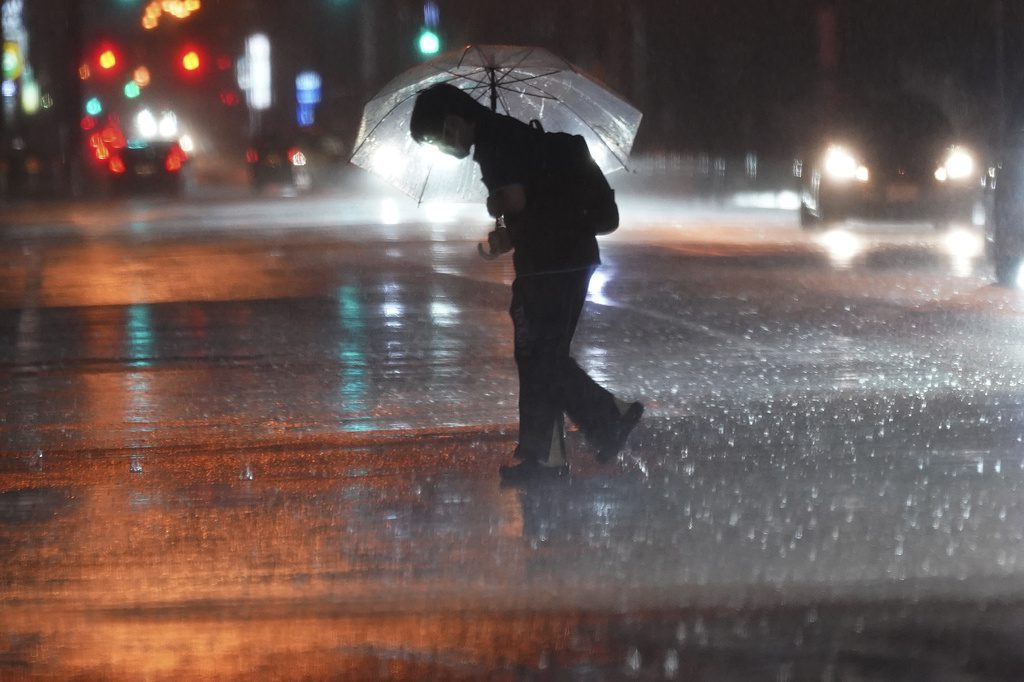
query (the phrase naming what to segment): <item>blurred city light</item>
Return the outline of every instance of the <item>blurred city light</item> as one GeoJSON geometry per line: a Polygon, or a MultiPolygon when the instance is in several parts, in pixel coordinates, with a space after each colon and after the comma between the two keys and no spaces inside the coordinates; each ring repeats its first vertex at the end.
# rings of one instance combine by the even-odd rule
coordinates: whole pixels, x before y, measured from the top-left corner
{"type": "Polygon", "coordinates": [[[832,265],[838,269],[846,269],[850,267],[853,261],[864,249],[863,240],[857,235],[843,229],[832,229],[816,237],[817,243],[824,248],[832,265]]]}
{"type": "Polygon", "coordinates": [[[861,182],[867,182],[869,178],[868,169],[861,164],[848,148],[838,145],[830,145],[825,154],[824,168],[827,175],[833,180],[844,181],[855,179],[861,182]]]}
{"type": "Polygon", "coordinates": [[[297,124],[303,128],[315,124],[315,106],[320,103],[322,79],[318,73],[311,71],[303,71],[298,74],[295,81],[297,105],[297,124]]]}
{"type": "Polygon", "coordinates": [[[170,172],[175,172],[179,171],[187,160],[187,156],[180,144],[176,144],[171,147],[165,160],[165,168],[170,172]]]}
{"type": "Polygon", "coordinates": [[[240,89],[246,93],[249,106],[255,110],[264,110],[269,108],[272,102],[271,59],[271,48],[269,39],[263,34],[253,34],[247,38],[245,45],[245,55],[239,63],[238,74],[238,82],[240,89]]]}
{"type": "Polygon", "coordinates": [[[935,177],[941,182],[948,180],[965,180],[973,177],[975,173],[975,162],[973,156],[967,151],[961,147],[955,146],[950,149],[947,157],[942,167],[936,170],[935,177]]]}
{"type": "Polygon", "coordinates": [[[148,86],[151,81],[151,76],[148,68],[144,66],[139,66],[133,73],[133,81],[141,88],[148,86]]]}
{"type": "Polygon", "coordinates": [[[176,115],[172,112],[167,111],[162,113],[158,126],[158,132],[161,137],[169,139],[178,135],[178,123],[176,115]]]}
{"type": "Polygon", "coordinates": [[[424,5],[423,11],[424,15],[424,22],[427,27],[434,28],[438,27],[440,19],[440,11],[437,3],[433,0],[428,0],[424,5]]]}
{"type": "Polygon", "coordinates": [[[954,227],[947,232],[943,239],[944,246],[948,254],[952,256],[970,260],[981,256],[984,252],[984,238],[975,231],[962,227],[954,227]]]}
{"type": "Polygon", "coordinates": [[[21,74],[23,63],[24,62],[19,45],[13,41],[5,41],[3,45],[2,70],[4,79],[17,79],[21,74]]]}
{"type": "Polygon", "coordinates": [[[137,115],[135,120],[136,128],[138,135],[144,139],[152,139],[157,136],[159,128],[157,121],[152,112],[148,109],[143,109],[137,115]]]}
{"type": "Polygon", "coordinates": [[[198,53],[193,48],[184,54],[181,59],[181,66],[188,72],[195,72],[201,67],[201,59],[198,53]]]}
{"type": "Polygon", "coordinates": [[[141,93],[141,91],[138,85],[135,81],[130,81],[123,87],[124,95],[129,99],[133,99],[139,97],[141,93]]]}
{"type": "MultiPolygon", "coordinates": [[[[89,135],[88,143],[91,148],[94,159],[105,164],[112,159],[117,158],[115,151],[125,148],[126,141],[122,132],[116,123],[111,123],[102,129],[89,135]]],[[[114,172],[118,172],[115,167],[110,169],[114,172]]]]}
{"type": "Polygon", "coordinates": [[[140,22],[145,30],[155,29],[159,24],[161,18],[165,14],[179,20],[186,19],[201,8],[201,0],[152,0],[147,4],[140,22]]]}
{"type": "Polygon", "coordinates": [[[424,24],[417,41],[417,46],[421,55],[426,56],[436,55],[440,51],[441,43],[439,35],[437,31],[440,19],[440,11],[437,3],[432,0],[428,0],[423,6],[424,24]]]}
{"type": "Polygon", "coordinates": [[[33,115],[38,112],[40,105],[40,89],[38,84],[30,72],[26,72],[22,78],[22,88],[21,92],[22,108],[23,112],[27,115],[33,115]]]}
{"type": "Polygon", "coordinates": [[[88,99],[85,104],[85,112],[91,116],[97,116],[102,113],[103,109],[102,102],[95,96],[88,99]]]}
{"type": "Polygon", "coordinates": [[[113,49],[107,48],[102,50],[98,58],[98,63],[101,68],[108,71],[116,67],[118,63],[117,56],[113,49]]]}
{"type": "Polygon", "coordinates": [[[440,38],[435,32],[425,27],[419,35],[417,42],[419,52],[423,55],[436,55],[440,50],[440,38]]]}

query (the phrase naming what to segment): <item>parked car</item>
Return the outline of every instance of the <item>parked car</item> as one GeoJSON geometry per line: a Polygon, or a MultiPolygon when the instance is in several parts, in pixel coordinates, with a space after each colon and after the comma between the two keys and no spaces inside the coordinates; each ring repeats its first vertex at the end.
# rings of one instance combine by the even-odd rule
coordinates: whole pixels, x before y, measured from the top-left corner
{"type": "Polygon", "coordinates": [[[116,194],[139,193],[163,193],[177,196],[182,192],[185,181],[184,177],[188,158],[177,141],[129,141],[124,148],[112,155],[107,165],[110,175],[112,189],[116,194]]]}
{"type": "Polygon", "coordinates": [[[247,150],[246,159],[249,169],[250,180],[254,191],[261,191],[268,186],[277,185],[304,191],[311,187],[312,181],[307,153],[293,138],[279,134],[267,134],[254,139],[247,150]]]}
{"type": "Polygon", "coordinates": [[[988,164],[982,153],[957,132],[939,108],[926,100],[906,93],[898,93],[885,96],[867,97],[848,105],[811,135],[800,166],[801,184],[800,224],[808,230],[851,219],[868,221],[928,222],[940,230],[956,224],[969,225],[977,222],[975,211],[984,204],[988,164]]]}

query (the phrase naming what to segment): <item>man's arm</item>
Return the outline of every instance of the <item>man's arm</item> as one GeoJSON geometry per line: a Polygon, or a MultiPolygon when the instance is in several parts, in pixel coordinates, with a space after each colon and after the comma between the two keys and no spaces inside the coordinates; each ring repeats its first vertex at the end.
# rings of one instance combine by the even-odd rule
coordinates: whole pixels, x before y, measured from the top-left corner
{"type": "Polygon", "coordinates": [[[524,186],[518,182],[497,188],[487,197],[487,211],[492,217],[516,215],[526,209],[526,196],[524,186]]]}

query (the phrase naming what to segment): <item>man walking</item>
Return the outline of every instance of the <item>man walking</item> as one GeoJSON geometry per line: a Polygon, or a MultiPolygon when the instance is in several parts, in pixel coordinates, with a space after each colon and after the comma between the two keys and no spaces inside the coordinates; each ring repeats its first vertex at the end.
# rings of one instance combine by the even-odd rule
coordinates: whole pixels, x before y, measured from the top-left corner
{"type": "Polygon", "coordinates": [[[443,152],[462,160],[472,151],[488,192],[487,211],[500,222],[487,238],[492,255],[512,250],[515,276],[510,313],[514,328],[514,352],[519,378],[519,439],[515,454],[518,464],[499,467],[503,482],[515,484],[542,477],[557,477],[569,472],[565,454],[564,415],[569,415],[596,449],[600,462],[616,457],[644,411],[641,402],[624,403],[591,379],[570,355],[571,342],[584,304],[591,276],[600,261],[596,236],[558,217],[557,198],[546,197],[540,186],[540,134],[522,121],[490,111],[465,92],[449,84],[436,84],[417,95],[409,131],[416,142],[433,144],[443,152]]]}

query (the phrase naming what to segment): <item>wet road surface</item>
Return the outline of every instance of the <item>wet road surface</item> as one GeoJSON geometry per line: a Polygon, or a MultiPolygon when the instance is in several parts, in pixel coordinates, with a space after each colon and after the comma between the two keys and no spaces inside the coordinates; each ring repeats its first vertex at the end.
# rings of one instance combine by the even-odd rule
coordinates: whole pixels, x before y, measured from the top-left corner
{"type": "Polygon", "coordinates": [[[994,286],[972,234],[871,228],[804,235],[791,214],[636,202],[624,206],[624,229],[603,241],[604,265],[595,278],[574,353],[593,376],[619,394],[644,400],[648,411],[618,463],[600,467],[576,433],[570,433],[571,479],[517,490],[500,488],[496,470],[514,448],[516,389],[508,316],[510,263],[480,261],[474,249],[487,224],[449,207],[414,209],[389,201],[320,198],[176,204],[150,202],[10,212],[0,232],[0,623],[0,677],[156,679],[1020,679],[1024,667],[1018,646],[1024,546],[1024,359],[1019,350],[1024,296],[994,286]]]}

